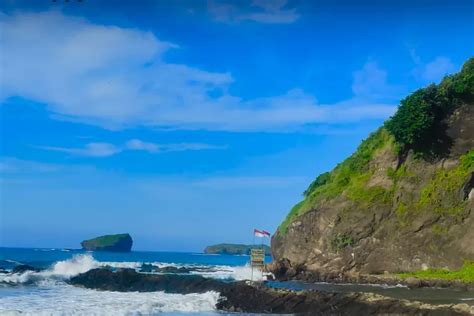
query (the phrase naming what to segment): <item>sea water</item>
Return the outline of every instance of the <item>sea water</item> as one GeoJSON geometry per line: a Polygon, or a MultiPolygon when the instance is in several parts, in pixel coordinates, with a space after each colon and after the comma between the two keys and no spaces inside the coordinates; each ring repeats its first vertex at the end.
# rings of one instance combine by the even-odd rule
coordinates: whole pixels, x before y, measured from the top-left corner
{"type": "MultiPolygon", "coordinates": [[[[28,271],[20,274],[0,273],[0,314],[15,315],[19,314],[24,315],[154,315],[159,314],[170,315],[181,314],[194,315],[205,315],[216,314],[215,305],[219,297],[219,293],[211,291],[205,293],[181,294],[170,294],[162,292],[122,292],[100,291],[75,287],[66,283],[69,278],[94,268],[104,267],[140,269],[144,263],[160,267],[171,266],[193,268],[190,273],[212,278],[231,280],[241,280],[250,279],[249,256],[211,255],[196,253],[162,252],[145,252],[135,251],[128,253],[98,252],[86,252],[81,250],[59,249],[38,249],[0,248],[0,269],[10,270],[19,264],[26,264],[44,269],[39,272],[28,271]]],[[[252,277],[261,279],[264,277],[261,273],[252,277]]]]}
{"type": "MultiPolygon", "coordinates": [[[[0,315],[159,315],[226,315],[215,310],[215,305],[219,299],[219,293],[211,291],[205,293],[175,294],[160,292],[122,292],[100,291],[75,287],[66,283],[69,278],[92,269],[103,267],[140,269],[144,263],[160,267],[182,267],[189,268],[192,274],[229,281],[250,279],[252,271],[248,265],[249,256],[211,255],[196,253],[162,252],[143,252],[135,251],[128,253],[96,252],[87,252],[80,250],[58,249],[28,249],[0,248],[0,269],[9,270],[20,264],[27,264],[44,269],[39,272],[28,271],[20,274],[0,273],[0,315]]],[[[461,303],[474,304],[474,292],[455,289],[439,289],[431,288],[411,289],[401,286],[354,284],[308,283],[291,281],[287,282],[267,282],[267,286],[297,290],[311,289],[320,291],[346,293],[351,292],[368,292],[380,294],[394,298],[416,300],[434,304],[450,304],[461,303]]],[[[262,280],[266,277],[256,273],[252,277],[262,280]]]]}

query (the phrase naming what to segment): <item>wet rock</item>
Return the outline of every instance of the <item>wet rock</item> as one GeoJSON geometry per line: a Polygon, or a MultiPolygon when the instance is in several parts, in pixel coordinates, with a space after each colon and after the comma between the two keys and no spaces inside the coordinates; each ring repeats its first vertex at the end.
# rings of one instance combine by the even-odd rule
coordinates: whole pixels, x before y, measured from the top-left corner
{"type": "Polygon", "coordinates": [[[140,272],[155,272],[158,267],[154,265],[150,264],[148,264],[144,263],[144,265],[143,263],[140,269],[140,272]]]}
{"type": "Polygon", "coordinates": [[[418,288],[422,286],[422,281],[418,279],[413,277],[408,277],[410,278],[405,279],[405,283],[408,287],[413,288],[418,288]]]}
{"type": "Polygon", "coordinates": [[[273,263],[268,264],[266,268],[268,272],[271,272],[275,277],[277,279],[281,280],[290,278],[289,275],[293,275],[290,277],[294,277],[295,275],[290,262],[288,259],[285,258],[280,260],[272,262],[273,263]]]}
{"type": "Polygon", "coordinates": [[[354,315],[389,314],[418,315],[470,315],[472,308],[464,306],[451,305],[435,306],[418,302],[411,302],[404,300],[392,299],[375,294],[363,293],[333,293],[314,291],[302,291],[298,292],[271,288],[260,285],[253,286],[240,281],[232,286],[225,287],[221,291],[221,298],[216,305],[217,309],[232,312],[257,313],[270,313],[320,315],[354,315]]]}
{"type": "Polygon", "coordinates": [[[183,267],[179,267],[168,266],[164,267],[156,269],[156,272],[162,273],[166,273],[183,274],[190,273],[191,271],[195,271],[195,269],[191,268],[183,267]]]}
{"type": "Polygon", "coordinates": [[[160,275],[139,273],[132,269],[120,269],[115,272],[107,269],[94,269],[72,278],[69,282],[73,285],[100,290],[117,291],[138,291],[142,292],[163,291],[170,293],[201,293],[209,291],[216,291],[220,293],[220,298],[215,307],[219,310],[234,312],[257,313],[292,313],[314,315],[359,315],[382,314],[425,315],[467,315],[474,313],[474,309],[466,305],[443,305],[437,306],[415,302],[393,299],[371,293],[334,293],[315,291],[294,291],[270,288],[260,283],[234,282],[230,283],[212,279],[208,279],[195,275],[176,275],[170,274],[160,275]]]}
{"type": "Polygon", "coordinates": [[[27,271],[31,271],[38,272],[41,270],[37,268],[29,265],[23,264],[25,265],[19,265],[13,268],[12,273],[23,273],[27,271]]]}
{"type": "Polygon", "coordinates": [[[227,284],[217,280],[205,278],[197,275],[182,275],[166,274],[160,275],[139,273],[132,269],[120,269],[114,272],[107,269],[94,269],[74,277],[69,280],[70,284],[87,288],[102,290],[127,292],[128,291],[148,292],[155,291],[164,291],[168,293],[179,293],[183,294],[194,293],[201,293],[209,291],[218,291],[227,284]]]}
{"type": "Polygon", "coordinates": [[[185,267],[177,267],[171,266],[159,267],[155,265],[143,263],[140,269],[140,272],[151,272],[160,273],[181,274],[185,274],[197,270],[197,269],[185,267]]]}

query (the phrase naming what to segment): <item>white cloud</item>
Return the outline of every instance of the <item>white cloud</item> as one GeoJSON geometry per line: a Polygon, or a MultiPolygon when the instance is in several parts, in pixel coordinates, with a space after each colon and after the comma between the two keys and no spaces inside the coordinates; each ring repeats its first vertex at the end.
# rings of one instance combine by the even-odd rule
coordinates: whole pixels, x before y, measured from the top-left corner
{"type": "Polygon", "coordinates": [[[164,144],[158,144],[150,142],[146,142],[136,139],[134,139],[129,141],[125,144],[124,149],[133,150],[140,150],[147,151],[151,153],[162,152],[190,151],[207,150],[226,149],[228,146],[215,145],[203,143],[186,143],[164,144]]]}
{"type": "Polygon", "coordinates": [[[90,143],[85,145],[85,147],[81,148],[56,147],[52,146],[44,146],[39,148],[47,150],[54,151],[62,152],[74,155],[92,157],[106,157],[114,155],[122,151],[122,149],[112,144],[106,143],[90,143]]]}
{"type": "Polygon", "coordinates": [[[438,56],[432,61],[423,66],[420,70],[420,75],[423,80],[430,82],[439,82],[444,76],[456,72],[456,66],[452,63],[450,59],[446,57],[438,56]]]}
{"type": "MultiPolygon", "coordinates": [[[[170,49],[177,49],[176,45],[157,39],[152,33],[139,30],[93,24],[82,18],[67,16],[57,12],[41,13],[21,13],[10,16],[0,14],[0,26],[2,33],[0,44],[2,51],[0,63],[3,72],[0,78],[0,100],[13,96],[19,96],[35,101],[45,103],[56,118],[78,121],[113,129],[125,128],[131,126],[144,126],[235,131],[293,130],[309,124],[343,122],[352,122],[367,119],[384,119],[394,112],[395,106],[380,101],[380,96],[389,90],[386,81],[386,74],[374,65],[366,65],[361,73],[356,72],[354,80],[354,98],[334,104],[319,104],[314,97],[299,89],[293,89],[279,96],[260,98],[245,101],[228,93],[228,87],[233,81],[231,74],[210,72],[180,64],[165,63],[163,54],[170,49]],[[220,91],[221,97],[210,97],[214,91],[220,91]],[[375,79],[365,78],[373,75],[375,79]]],[[[109,144],[98,143],[77,150],[75,154],[102,156],[112,155],[121,149],[109,144]]],[[[129,146],[144,147],[149,151],[161,149],[145,144],[133,143],[129,146]]],[[[265,10],[275,10],[283,6],[266,4],[265,10]]],[[[63,147],[55,150],[65,151],[63,147]]]]}
{"type": "Polygon", "coordinates": [[[356,98],[376,99],[383,98],[387,99],[394,98],[400,94],[400,87],[390,85],[387,81],[387,72],[379,67],[377,63],[369,60],[360,70],[354,72],[353,76],[354,80],[352,86],[352,90],[356,98]]]}
{"type": "Polygon", "coordinates": [[[167,152],[186,151],[209,150],[224,149],[228,147],[224,146],[214,145],[202,143],[187,143],[165,144],[158,144],[150,142],[146,142],[138,139],[133,139],[126,142],[124,145],[120,146],[109,143],[99,143],[95,142],[86,144],[85,146],[80,148],[74,147],[38,146],[38,148],[51,151],[64,152],[73,155],[89,157],[109,157],[127,150],[140,151],[145,151],[150,153],[167,152]]]}
{"type": "Polygon", "coordinates": [[[208,2],[208,9],[212,16],[218,21],[227,23],[247,20],[260,23],[273,24],[287,24],[295,22],[299,17],[299,15],[293,7],[293,9],[285,8],[287,4],[287,0],[253,0],[250,4],[225,1],[211,1],[208,2]]]}
{"type": "Polygon", "coordinates": [[[160,148],[157,144],[148,142],[145,142],[137,139],[133,139],[133,140],[128,141],[125,146],[127,149],[132,150],[142,150],[147,151],[152,153],[157,152],[160,148]]]}
{"type": "Polygon", "coordinates": [[[445,76],[456,72],[457,68],[449,58],[444,56],[437,56],[431,61],[427,63],[423,63],[420,57],[413,48],[409,48],[409,52],[412,59],[416,66],[415,67],[412,72],[414,76],[418,79],[423,81],[427,83],[436,83],[440,82],[443,78],[445,76]]]}

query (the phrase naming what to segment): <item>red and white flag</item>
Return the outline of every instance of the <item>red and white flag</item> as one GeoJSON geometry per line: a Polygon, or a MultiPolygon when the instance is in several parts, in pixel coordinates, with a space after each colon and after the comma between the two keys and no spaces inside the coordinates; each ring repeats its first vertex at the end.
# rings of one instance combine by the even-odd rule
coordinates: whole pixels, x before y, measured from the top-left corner
{"type": "Polygon", "coordinates": [[[254,235],[257,237],[270,237],[270,233],[264,230],[254,229],[254,235]]]}

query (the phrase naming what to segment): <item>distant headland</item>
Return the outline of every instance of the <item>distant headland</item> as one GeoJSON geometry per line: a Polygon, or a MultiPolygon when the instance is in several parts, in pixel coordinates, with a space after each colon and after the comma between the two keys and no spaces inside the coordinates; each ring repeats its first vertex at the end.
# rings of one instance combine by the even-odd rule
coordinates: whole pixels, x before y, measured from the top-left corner
{"type": "Polygon", "coordinates": [[[127,232],[123,234],[119,234],[109,235],[100,236],[92,239],[82,241],[81,245],[84,250],[91,251],[103,251],[126,252],[130,252],[132,247],[133,241],[131,237],[127,232]]]}
{"type": "Polygon", "coordinates": [[[250,254],[250,249],[258,247],[264,247],[266,255],[271,255],[270,247],[266,245],[255,245],[237,244],[223,243],[209,246],[204,249],[204,253],[209,254],[217,254],[240,255],[246,255],[250,254]]]}

